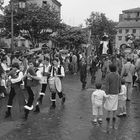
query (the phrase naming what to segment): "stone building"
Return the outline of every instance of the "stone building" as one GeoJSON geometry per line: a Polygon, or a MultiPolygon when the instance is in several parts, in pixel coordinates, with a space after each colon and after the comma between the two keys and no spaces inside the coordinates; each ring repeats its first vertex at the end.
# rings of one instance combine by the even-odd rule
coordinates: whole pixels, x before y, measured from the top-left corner
{"type": "Polygon", "coordinates": [[[129,33],[130,34],[134,36],[134,38],[139,39],[140,39],[140,8],[133,8],[135,9],[130,9],[122,11],[122,14],[119,15],[119,22],[116,28],[117,29],[116,42],[116,48],[119,49],[123,44],[127,44],[127,39],[126,39],[129,33]]]}
{"type": "Polygon", "coordinates": [[[56,0],[27,0],[28,2],[35,3],[39,6],[44,6],[42,5],[48,4],[52,7],[55,8],[55,9],[59,14],[60,19],[61,17],[61,6],[62,6],[60,2],[56,0]]]}

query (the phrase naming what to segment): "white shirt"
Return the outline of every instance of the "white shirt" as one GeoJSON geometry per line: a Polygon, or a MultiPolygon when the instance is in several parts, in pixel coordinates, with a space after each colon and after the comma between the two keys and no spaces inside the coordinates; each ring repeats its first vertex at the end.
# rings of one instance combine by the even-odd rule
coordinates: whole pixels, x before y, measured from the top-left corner
{"type": "Polygon", "coordinates": [[[23,78],[23,72],[21,70],[20,73],[18,69],[17,72],[19,72],[18,77],[14,79],[11,78],[11,76],[9,77],[11,80],[11,81],[13,84],[16,83],[20,82],[23,78]]]}
{"type": "Polygon", "coordinates": [[[4,86],[6,89],[6,82],[3,78],[1,81],[1,86],[4,86]]]}
{"type": "Polygon", "coordinates": [[[2,63],[1,64],[1,65],[4,71],[10,70],[10,68],[6,65],[8,64],[2,63]]]}
{"type": "Polygon", "coordinates": [[[125,85],[122,85],[121,88],[121,93],[119,93],[119,100],[121,100],[125,101],[126,99],[127,89],[125,85]]]}
{"type": "Polygon", "coordinates": [[[40,78],[39,82],[41,83],[42,73],[40,70],[37,70],[36,75],[39,79],[40,78]]]}
{"type": "Polygon", "coordinates": [[[108,46],[107,48],[108,42],[109,41],[103,41],[103,50],[102,54],[107,54],[108,46]]]}
{"type": "MultiPolygon", "coordinates": [[[[45,72],[49,72],[50,66],[51,66],[50,63],[47,67],[45,64],[45,72]]],[[[44,71],[44,67],[43,66],[38,69],[42,72],[44,71]]]]}
{"type": "MultiPolygon", "coordinates": [[[[55,76],[59,76],[61,75],[58,75],[58,68],[60,67],[59,65],[56,69],[56,67],[52,67],[51,74],[50,76],[52,77],[55,76]],[[53,68],[54,70],[54,76],[53,73],[53,68]]],[[[60,69],[61,73],[62,78],[63,77],[65,77],[64,67],[62,65],[61,67],[61,71],[60,69]]]]}
{"type": "Polygon", "coordinates": [[[97,89],[97,90],[93,92],[91,98],[92,104],[99,106],[101,106],[103,103],[103,99],[104,97],[108,97],[108,95],[106,95],[105,91],[97,89]]]}

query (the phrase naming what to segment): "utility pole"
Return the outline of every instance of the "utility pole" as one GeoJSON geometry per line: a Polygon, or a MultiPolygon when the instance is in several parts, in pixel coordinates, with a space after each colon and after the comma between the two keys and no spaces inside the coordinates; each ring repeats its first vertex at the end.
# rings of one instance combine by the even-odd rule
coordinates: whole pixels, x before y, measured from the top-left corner
{"type": "Polygon", "coordinates": [[[13,54],[14,50],[14,22],[13,17],[14,5],[13,0],[11,0],[11,49],[13,54]]]}

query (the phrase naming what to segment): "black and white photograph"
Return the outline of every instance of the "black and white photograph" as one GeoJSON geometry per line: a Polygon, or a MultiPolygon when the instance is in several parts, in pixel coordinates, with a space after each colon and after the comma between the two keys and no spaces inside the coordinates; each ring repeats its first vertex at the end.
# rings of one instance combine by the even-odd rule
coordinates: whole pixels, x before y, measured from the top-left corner
{"type": "Polygon", "coordinates": [[[0,140],[140,140],[140,48],[140,0],[0,0],[0,140]]]}

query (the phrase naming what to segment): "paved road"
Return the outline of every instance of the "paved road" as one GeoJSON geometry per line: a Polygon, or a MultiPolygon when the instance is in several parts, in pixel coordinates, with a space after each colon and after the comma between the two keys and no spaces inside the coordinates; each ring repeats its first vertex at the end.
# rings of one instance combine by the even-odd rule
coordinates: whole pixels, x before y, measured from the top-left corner
{"type": "Polygon", "coordinates": [[[131,103],[127,103],[128,113],[127,118],[117,119],[117,123],[118,129],[116,130],[111,130],[110,135],[104,132],[106,126],[105,117],[102,126],[103,127],[93,126],[91,122],[92,118],[90,97],[92,92],[91,85],[87,86],[91,87],[84,91],[81,91],[81,84],[78,79],[78,76],[68,76],[64,81],[64,90],[66,94],[67,99],[65,105],[66,106],[62,106],[59,99],[57,101],[57,106],[55,110],[49,110],[50,103],[48,94],[45,98],[42,106],[40,114],[31,113],[27,122],[23,123],[21,119],[22,114],[19,110],[18,104],[16,98],[15,101],[13,111],[13,118],[5,120],[4,118],[4,114],[7,98],[0,101],[1,110],[0,113],[0,140],[140,140],[140,108],[139,110],[140,103],[140,95],[134,89],[131,103]]]}

